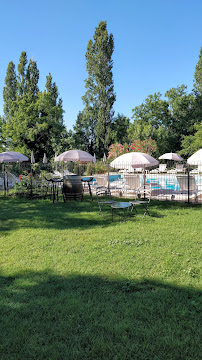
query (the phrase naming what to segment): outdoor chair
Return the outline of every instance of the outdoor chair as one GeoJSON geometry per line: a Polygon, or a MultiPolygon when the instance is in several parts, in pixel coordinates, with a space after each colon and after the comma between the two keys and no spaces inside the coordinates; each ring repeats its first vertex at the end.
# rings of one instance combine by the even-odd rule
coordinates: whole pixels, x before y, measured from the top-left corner
{"type": "Polygon", "coordinates": [[[195,201],[197,200],[198,188],[198,187],[195,180],[194,176],[190,175],[188,180],[188,175],[180,175],[176,177],[180,187],[179,193],[180,191],[180,194],[185,194],[194,195],[195,199],[195,201]]]}
{"type": "Polygon", "coordinates": [[[159,170],[158,168],[159,173],[162,173],[167,171],[167,164],[159,164],[159,170]]]}
{"type": "Polygon", "coordinates": [[[9,172],[1,172],[0,175],[0,186],[1,186],[5,187],[4,186],[8,189],[14,188],[15,184],[19,182],[19,179],[13,174],[9,172]]]}
{"type": "Polygon", "coordinates": [[[176,164],[176,171],[179,172],[184,172],[184,164],[176,164]]]}
{"type": "Polygon", "coordinates": [[[100,175],[94,175],[94,177],[96,180],[97,186],[99,187],[103,186],[104,187],[108,187],[108,176],[106,174],[102,175],[98,174],[100,175]]]}
{"type": "Polygon", "coordinates": [[[198,174],[198,176],[201,172],[202,174],[202,164],[200,164],[200,166],[199,164],[197,168],[190,171],[191,174],[198,174]]]}
{"type": "Polygon", "coordinates": [[[144,168],[140,167],[133,169],[133,172],[139,173],[143,173],[144,172],[144,168]]]}
{"type": "Polygon", "coordinates": [[[159,167],[154,169],[149,172],[151,173],[155,173],[153,174],[158,173],[163,173],[167,171],[167,164],[159,164],[159,167]]]}
{"type": "Polygon", "coordinates": [[[117,202],[113,200],[111,194],[110,189],[109,189],[106,187],[100,186],[102,187],[97,187],[96,191],[96,195],[98,203],[99,209],[99,214],[103,216],[104,216],[102,209],[104,208],[102,207],[106,205],[110,205],[117,202]]]}
{"type": "Polygon", "coordinates": [[[127,192],[131,192],[131,191],[133,192],[137,190],[140,186],[140,179],[139,175],[132,175],[126,174],[124,175],[125,183],[125,191],[127,192]]]}
{"type": "Polygon", "coordinates": [[[77,175],[65,175],[63,178],[63,188],[62,190],[64,202],[67,200],[75,200],[79,199],[81,202],[83,198],[83,187],[81,179],[81,176],[77,175]]]}
{"type": "Polygon", "coordinates": [[[136,196],[135,200],[131,201],[130,200],[131,208],[131,213],[134,209],[137,214],[138,212],[136,208],[139,205],[141,205],[144,209],[145,210],[142,218],[144,218],[147,213],[150,216],[148,209],[150,203],[151,195],[151,186],[147,185],[142,185],[137,189],[136,196]]]}
{"type": "Polygon", "coordinates": [[[176,164],[176,165],[175,169],[168,170],[168,173],[174,174],[177,173],[181,173],[182,172],[183,174],[184,170],[184,164],[176,164]]]}

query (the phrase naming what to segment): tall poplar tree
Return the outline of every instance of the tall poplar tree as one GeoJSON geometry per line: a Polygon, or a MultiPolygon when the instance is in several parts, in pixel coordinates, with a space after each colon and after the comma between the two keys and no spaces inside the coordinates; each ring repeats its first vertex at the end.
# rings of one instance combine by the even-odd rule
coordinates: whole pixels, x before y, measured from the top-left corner
{"type": "Polygon", "coordinates": [[[3,89],[4,110],[4,115],[7,120],[9,118],[9,114],[13,104],[13,101],[15,101],[17,97],[17,81],[16,77],[15,66],[13,62],[11,61],[10,61],[7,68],[5,80],[5,85],[3,89]]]}
{"type": "Polygon", "coordinates": [[[27,69],[26,75],[25,92],[26,94],[30,94],[33,98],[38,94],[39,90],[38,86],[39,76],[39,70],[38,70],[36,61],[33,60],[35,59],[30,59],[27,69]]]}
{"type": "Polygon", "coordinates": [[[38,87],[39,73],[35,59],[30,59],[28,64],[26,52],[22,52],[19,61],[18,68],[18,76],[16,77],[14,64],[11,62],[9,63],[5,80],[4,97],[4,121],[2,126],[3,132],[3,137],[9,139],[9,148],[13,150],[20,151],[29,156],[32,150],[34,153],[36,162],[42,160],[45,151],[49,158],[56,152],[63,150],[63,146],[67,137],[67,133],[63,121],[63,116],[62,101],[59,97],[57,86],[52,80],[51,74],[47,75],[46,89],[44,92],[40,92],[38,87]]]}
{"type": "Polygon", "coordinates": [[[202,96],[202,46],[200,50],[199,58],[198,62],[195,68],[194,79],[195,77],[194,84],[194,90],[197,96],[202,96]]]}
{"type": "Polygon", "coordinates": [[[114,91],[113,77],[112,70],[113,65],[112,56],[114,49],[114,40],[112,34],[108,34],[106,21],[101,21],[95,29],[95,33],[92,40],[89,40],[87,47],[86,58],[86,69],[88,73],[88,78],[85,82],[86,92],[82,99],[85,106],[83,111],[83,115],[86,126],[85,128],[86,132],[90,128],[93,135],[94,139],[91,138],[91,143],[94,142],[94,149],[93,151],[100,155],[107,151],[112,137],[111,130],[111,126],[114,114],[113,107],[116,97],[114,91]]]}
{"type": "Polygon", "coordinates": [[[23,96],[25,92],[26,76],[26,71],[27,59],[27,55],[25,51],[23,51],[20,56],[18,67],[18,74],[17,78],[18,80],[17,84],[18,90],[18,94],[19,96],[23,96]]]}
{"type": "Polygon", "coordinates": [[[187,156],[187,157],[191,155],[202,147],[202,48],[201,46],[198,63],[195,68],[194,79],[194,90],[193,88],[194,99],[192,109],[193,118],[192,127],[189,134],[184,134],[187,135],[183,137],[182,144],[182,149],[181,154],[187,156]]]}
{"type": "Polygon", "coordinates": [[[194,113],[195,123],[201,123],[202,119],[202,46],[200,50],[199,58],[198,62],[195,68],[194,79],[194,87],[193,92],[194,90],[195,100],[194,113]]]}

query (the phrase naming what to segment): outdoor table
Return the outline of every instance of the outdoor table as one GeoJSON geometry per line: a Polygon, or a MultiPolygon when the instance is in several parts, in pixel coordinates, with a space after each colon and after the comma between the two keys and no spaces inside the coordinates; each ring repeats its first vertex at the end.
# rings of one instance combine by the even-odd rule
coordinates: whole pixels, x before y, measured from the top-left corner
{"type": "MultiPolygon", "coordinates": [[[[117,203],[113,203],[111,206],[112,216],[112,222],[113,220],[113,212],[115,209],[119,210],[123,210],[124,218],[126,221],[126,210],[130,208],[131,206],[132,205],[128,202],[115,202],[117,203]]],[[[119,216],[120,218],[120,215],[119,216]]]]}
{"type": "Polygon", "coordinates": [[[89,193],[91,198],[91,200],[93,200],[91,188],[91,184],[89,184],[93,181],[93,177],[83,177],[85,178],[81,178],[81,180],[84,184],[84,188],[86,183],[88,184],[89,193]]]}

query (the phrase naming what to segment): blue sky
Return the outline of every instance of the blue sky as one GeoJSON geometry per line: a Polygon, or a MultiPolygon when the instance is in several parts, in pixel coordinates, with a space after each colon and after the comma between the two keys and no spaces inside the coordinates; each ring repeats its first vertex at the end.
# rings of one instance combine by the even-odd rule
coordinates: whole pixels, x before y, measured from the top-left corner
{"type": "Polygon", "coordinates": [[[88,41],[92,38],[96,27],[101,20],[106,20],[108,32],[113,34],[115,45],[113,57],[114,64],[113,68],[114,84],[116,99],[114,110],[131,118],[133,108],[141,104],[148,95],[158,91],[163,94],[171,88],[183,84],[188,85],[188,91],[192,91],[194,74],[202,42],[202,0],[196,0],[83,0],[40,0],[31,1],[17,0],[0,0],[1,15],[0,28],[1,40],[0,65],[0,114],[3,115],[3,98],[2,94],[6,72],[9,61],[13,61],[17,67],[21,52],[26,51],[29,60],[32,56],[36,61],[40,74],[39,88],[43,91],[48,73],[51,72],[53,79],[56,83],[63,101],[64,115],[64,121],[68,130],[72,128],[75,123],[78,112],[84,108],[81,98],[85,92],[85,85],[84,81],[87,77],[85,55],[88,41]]]}

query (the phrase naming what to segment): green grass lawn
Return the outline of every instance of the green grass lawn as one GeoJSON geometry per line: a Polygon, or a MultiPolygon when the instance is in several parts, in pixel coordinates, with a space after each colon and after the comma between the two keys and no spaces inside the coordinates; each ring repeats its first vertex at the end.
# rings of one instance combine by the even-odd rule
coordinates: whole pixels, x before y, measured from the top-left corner
{"type": "Polygon", "coordinates": [[[54,204],[47,200],[29,200],[13,198],[0,198],[0,360],[7,360],[57,360],[75,359],[150,360],[195,360],[201,359],[200,271],[202,232],[202,207],[168,202],[151,202],[150,210],[151,216],[129,218],[126,222],[120,222],[118,216],[112,223],[110,209],[106,209],[104,219],[98,213],[98,206],[95,199],[92,203],[86,195],[83,202],[70,201],[63,204],[62,199],[54,204]]]}

